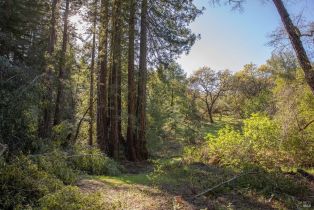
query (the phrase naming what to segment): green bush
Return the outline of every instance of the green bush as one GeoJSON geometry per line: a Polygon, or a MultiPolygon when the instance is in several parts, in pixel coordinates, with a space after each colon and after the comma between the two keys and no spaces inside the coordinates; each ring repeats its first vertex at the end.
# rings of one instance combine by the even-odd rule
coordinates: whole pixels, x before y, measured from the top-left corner
{"type": "Polygon", "coordinates": [[[122,174],[121,173],[121,166],[113,160],[105,156],[99,149],[93,148],[76,148],[74,154],[70,156],[69,157],[69,161],[71,165],[74,169],[82,171],[92,175],[110,175],[114,176],[122,174]]]}
{"type": "Polygon", "coordinates": [[[256,164],[268,168],[274,168],[278,167],[284,163],[284,154],[279,150],[281,141],[279,128],[275,121],[264,115],[258,114],[254,114],[248,119],[244,120],[242,131],[236,130],[230,127],[225,127],[219,131],[217,137],[208,136],[208,145],[210,154],[218,158],[223,165],[241,166],[256,164]]]}
{"type": "Polygon", "coordinates": [[[103,210],[110,209],[114,209],[102,202],[101,203],[101,199],[100,195],[96,194],[87,195],[80,192],[79,188],[77,187],[71,186],[67,186],[56,192],[45,196],[39,200],[40,204],[40,209],[45,210],[55,210],[59,209],[66,210],[94,210],[105,209],[103,210]]]}
{"type": "Polygon", "coordinates": [[[4,160],[0,160],[0,209],[25,209],[29,206],[36,206],[38,199],[49,193],[53,192],[59,189],[63,186],[62,182],[53,176],[46,172],[42,170],[28,158],[25,156],[19,156],[14,159],[10,162],[5,162],[4,160]]]}
{"type": "Polygon", "coordinates": [[[54,151],[45,155],[40,156],[36,156],[35,155],[34,160],[38,165],[39,167],[48,173],[54,175],[59,179],[63,181],[65,184],[69,184],[73,183],[77,180],[78,176],[78,173],[72,169],[67,161],[67,157],[66,154],[58,150],[54,150],[54,151]]]}

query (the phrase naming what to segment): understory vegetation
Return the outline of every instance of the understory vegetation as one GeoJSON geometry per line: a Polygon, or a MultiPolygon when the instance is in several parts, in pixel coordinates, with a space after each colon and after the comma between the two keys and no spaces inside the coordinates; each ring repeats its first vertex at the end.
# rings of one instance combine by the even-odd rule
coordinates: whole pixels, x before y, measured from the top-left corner
{"type": "MultiPolygon", "coordinates": [[[[205,10],[197,7],[193,0],[127,0],[18,0],[0,0],[0,209],[80,210],[144,209],[175,209],[307,209],[314,205],[314,72],[312,63],[313,47],[313,22],[309,20],[292,21],[282,1],[273,0],[285,27],[273,33],[271,43],[277,48],[263,65],[247,64],[237,71],[216,70],[204,65],[188,75],[176,61],[183,53],[189,53],[193,45],[200,37],[190,29],[191,23],[205,10]],[[305,24],[299,27],[299,21],[305,24]]],[[[245,1],[215,1],[211,3],[225,3],[235,9],[241,9],[245,1]]]]}

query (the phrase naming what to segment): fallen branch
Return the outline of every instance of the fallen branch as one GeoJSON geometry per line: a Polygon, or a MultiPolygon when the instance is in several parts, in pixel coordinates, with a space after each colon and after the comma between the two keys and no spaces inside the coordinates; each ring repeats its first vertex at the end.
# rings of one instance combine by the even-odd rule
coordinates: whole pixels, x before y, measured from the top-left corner
{"type": "Polygon", "coordinates": [[[0,155],[1,157],[6,150],[7,148],[7,145],[3,144],[0,143],[0,155]]]}
{"type": "Polygon", "coordinates": [[[303,131],[313,123],[314,123],[314,120],[313,120],[309,122],[304,126],[304,127],[299,129],[300,132],[303,131]]]}
{"type": "Polygon", "coordinates": [[[243,173],[236,176],[228,180],[216,185],[215,186],[204,191],[200,193],[193,197],[193,199],[194,199],[201,196],[206,194],[212,191],[217,188],[219,188],[219,187],[229,183],[243,176],[250,174],[256,174],[256,172],[246,172],[248,173],[243,173]]]}

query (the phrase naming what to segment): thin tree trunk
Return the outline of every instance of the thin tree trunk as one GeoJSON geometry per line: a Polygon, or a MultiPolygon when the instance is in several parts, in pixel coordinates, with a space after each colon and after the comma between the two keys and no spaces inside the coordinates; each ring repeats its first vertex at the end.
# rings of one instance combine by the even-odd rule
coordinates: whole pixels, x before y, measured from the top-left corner
{"type": "Polygon", "coordinates": [[[68,20],[69,12],[70,0],[66,0],[66,7],[64,15],[64,25],[63,34],[62,49],[60,58],[60,62],[58,80],[58,84],[56,101],[55,106],[54,125],[58,125],[61,121],[61,104],[63,101],[64,88],[65,70],[65,58],[67,50],[68,36],[68,20]]]}
{"type": "MultiPolygon", "coordinates": [[[[43,118],[41,122],[40,120],[39,127],[39,137],[44,138],[45,138],[49,137],[51,133],[52,117],[52,96],[51,98],[52,92],[52,70],[50,66],[49,68],[49,63],[46,67],[46,75],[44,81],[45,89],[46,87],[45,92],[43,98],[44,107],[43,110],[43,118]]],[[[53,0],[51,6],[51,13],[50,30],[48,46],[48,54],[51,58],[53,54],[55,48],[56,38],[56,12],[58,1],[59,0],[53,0]]]]}
{"type": "Polygon", "coordinates": [[[213,104],[210,105],[207,98],[204,100],[206,101],[206,105],[209,118],[210,118],[210,123],[214,124],[212,123],[214,123],[212,111],[213,104]]]}
{"type": "Polygon", "coordinates": [[[100,66],[98,76],[97,107],[97,141],[99,146],[102,151],[108,154],[108,134],[107,111],[108,113],[107,107],[107,103],[108,91],[107,87],[108,67],[108,37],[109,15],[109,0],[101,0],[101,15],[99,41],[100,39],[99,50],[99,58],[100,66]]]}
{"type": "Polygon", "coordinates": [[[304,72],[306,80],[311,89],[313,94],[314,94],[314,70],[312,66],[309,58],[303,46],[303,44],[301,40],[301,34],[299,30],[293,23],[290,17],[288,12],[283,3],[282,0],[273,0],[274,3],[277,9],[285,28],[289,36],[289,38],[292,44],[298,59],[300,65],[304,72]]]}
{"type": "Polygon", "coordinates": [[[94,13],[93,28],[93,32],[92,51],[91,69],[90,76],[90,97],[89,102],[90,106],[89,111],[90,120],[89,125],[89,145],[92,146],[93,146],[93,137],[94,125],[93,127],[94,121],[94,108],[93,104],[94,98],[94,80],[95,64],[95,60],[96,42],[96,34],[97,16],[97,6],[98,0],[95,0],[94,3],[94,13]]]}
{"type": "Polygon", "coordinates": [[[137,143],[139,153],[139,157],[143,160],[148,159],[148,152],[146,146],[146,94],[147,72],[147,26],[148,24],[147,19],[147,15],[148,9],[147,0],[142,0],[141,17],[141,27],[140,50],[139,73],[138,95],[137,108],[137,137],[138,145],[137,143]]]}
{"type": "Polygon", "coordinates": [[[135,105],[136,101],[136,95],[134,75],[135,65],[134,66],[135,54],[135,25],[136,1],[134,0],[129,0],[130,7],[129,26],[129,35],[128,58],[128,116],[127,139],[127,158],[131,161],[135,161],[137,160],[136,153],[136,141],[135,137],[136,132],[135,128],[136,116],[136,109],[135,105]]]}

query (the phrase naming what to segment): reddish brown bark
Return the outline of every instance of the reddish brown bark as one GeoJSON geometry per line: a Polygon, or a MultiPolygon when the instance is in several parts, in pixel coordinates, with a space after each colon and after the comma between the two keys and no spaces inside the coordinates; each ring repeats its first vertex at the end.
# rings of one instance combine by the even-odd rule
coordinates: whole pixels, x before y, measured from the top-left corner
{"type": "Polygon", "coordinates": [[[107,107],[107,102],[108,90],[107,86],[108,68],[108,36],[109,14],[109,4],[108,0],[101,0],[101,12],[100,29],[99,40],[100,38],[99,49],[99,61],[100,65],[98,74],[97,107],[97,142],[100,148],[103,152],[108,153],[108,144],[109,138],[108,134],[107,107]]]}
{"type": "Polygon", "coordinates": [[[64,14],[64,23],[63,34],[62,49],[60,57],[60,62],[58,78],[58,83],[56,100],[55,107],[54,121],[54,125],[58,125],[61,121],[62,120],[61,115],[61,104],[63,100],[64,88],[65,70],[65,58],[67,50],[68,38],[68,22],[69,12],[70,0],[66,0],[66,6],[64,14]]]}
{"type": "Polygon", "coordinates": [[[93,104],[94,98],[94,79],[95,65],[95,61],[96,43],[96,34],[97,16],[97,6],[98,0],[95,0],[94,3],[94,10],[93,29],[93,34],[92,49],[92,53],[91,57],[92,57],[91,63],[90,78],[90,92],[89,105],[90,103],[89,114],[90,119],[89,126],[89,145],[92,146],[93,146],[93,142],[94,120],[94,108],[93,104]]]}
{"type": "Polygon", "coordinates": [[[134,0],[129,0],[130,11],[129,22],[129,30],[128,63],[128,116],[127,139],[127,155],[126,153],[127,158],[131,161],[136,161],[137,159],[136,148],[136,141],[135,137],[136,132],[135,128],[136,126],[135,121],[136,123],[136,95],[134,75],[134,71],[135,67],[134,63],[135,55],[135,25],[136,1],[134,0]]]}
{"type": "Polygon", "coordinates": [[[113,20],[112,43],[112,60],[111,77],[110,98],[111,102],[110,108],[111,112],[110,117],[110,133],[109,144],[108,155],[116,159],[119,158],[119,144],[121,140],[121,55],[121,36],[122,32],[121,27],[121,8],[122,0],[115,0],[113,10],[113,20]]]}
{"type": "Polygon", "coordinates": [[[147,0],[142,0],[141,17],[141,27],[140,50],[139,73],[138,91],[137,110],[137,143],[138,157],[143,160],[148,159],[148,152],[146,146],[146,96],[147,74],[147,27],[148,23],[147,20],[148,4],[147,0]]]}

